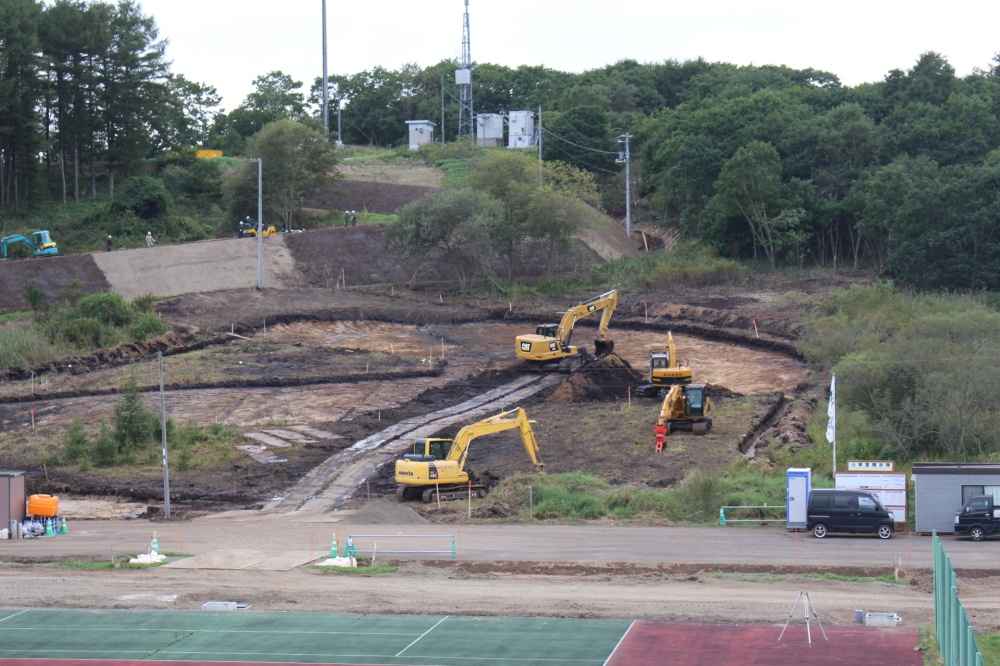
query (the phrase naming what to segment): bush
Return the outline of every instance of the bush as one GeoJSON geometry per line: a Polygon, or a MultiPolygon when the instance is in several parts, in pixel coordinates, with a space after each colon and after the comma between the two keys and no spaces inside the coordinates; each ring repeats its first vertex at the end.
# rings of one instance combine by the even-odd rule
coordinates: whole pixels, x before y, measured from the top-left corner
{"type": "Polygon", "coordinates": [[[128,328],[129,334],[132,339],[138,341],[145,340],[160,336],[168,330],[167,324],[154,312],[146,312],[135,319],[128,328]]]}
{"type": "Polygon", "coordinates": [[[24,296],[29,303],[34,312],[39,312],[46,308],[47,304],[47,295],[40,285],[35,282],[30,282],[24,292],[24,296]]]}
{"type": "Polygon", "coordinates": [[[171,197],[161,180],[146,176],[127,178],[121,185],[116,188],[110,209],[113,214],[131,213],[144,220],[154,219],[161,216],[167,212],[172,202],[171,197]]]}
{"type": "Polygon", "coordinates": [[[78,312],[84,317],[88,317],[113,326],[125,326],[129,324],[132,318],[130,306],[120,294],[107,292],[103,293],[92,294],[81,299],[77,305],[78,312]]]}
{"type": "Polygon", "coordinates": [[[153,441],[159,426],[157,415],[143,405],[135,375],[130,375],[120,389],[119,397],[114,412],[114,438],[116,442],[118,453],[127,456],[153,441]]]}

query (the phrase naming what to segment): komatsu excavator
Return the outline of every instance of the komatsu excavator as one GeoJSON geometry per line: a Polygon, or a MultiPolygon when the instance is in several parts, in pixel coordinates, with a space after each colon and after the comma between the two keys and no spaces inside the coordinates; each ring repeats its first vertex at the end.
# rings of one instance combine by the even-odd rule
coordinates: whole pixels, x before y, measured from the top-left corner
{"type": "Polygon", "coordinates": [[[569,373],[590,362],[608,355],[614,350],[614,342],[606,339],[609,323],[617,305],[618,297],[618,290],[611,290],[573,306],[563,316],[559,324],[544,324],[537,327],[536,333],[516,336],[516,355],[527,363],[533,370],[558,370],[564,373],[569,373]],[[585,348],[570,345],[574,327],[578,320],[597,311],[602,311],[597,337],[594,341],[595,351],[592,356],[585,348]]]}
{"type": "Polygon", "coordinates": [[[471,441],[480,436],[517,429],[524,447],[533,464],[535,472],[544,472],[544,464],[538,459],[538,446],[528,418],[522,407],[510,412],[505,411],[497,415],[463,427],[453,439],[428,438],[415,440],[413,453],[405,455],[395,463],[395,478],[397,485],[397,496],[404,501],[419,498],[426,502],[431,502],[437,499],[461,499],[484,496],[488,490],[486,485],[470,479],[470,475],[465,469],[471,441]]]}
{"type": "Polygon", "coordinates": [[[703,384],[676,385],[670,388],[662,403],[661,410],[654,431],[657,452],[661,452],[666,443],[666,437],[670,432],[680,429],[689,429],[696,435],[705,435],[712,426],[711,411],[711,402],[707,392],[707,386],[703,384]]]}
{"type": "Polygon", "coordinates": [[[667,352],[655,352],[651,354],[649,377],[648,383],[638,386],[635,392],[638,397],[654,397],[662,395],[672,386],[678,384],[690,384],[693,377],[691,368],[679,364],[676,347],[672,338],[672,332],[667,332],[667,352]]]}

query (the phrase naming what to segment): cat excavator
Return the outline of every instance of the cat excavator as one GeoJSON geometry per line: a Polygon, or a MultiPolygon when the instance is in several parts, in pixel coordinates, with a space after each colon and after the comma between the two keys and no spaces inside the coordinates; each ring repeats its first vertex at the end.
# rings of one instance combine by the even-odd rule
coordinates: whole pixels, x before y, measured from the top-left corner
{"type": "Polygon", "coordinates": [[[56,242],[52,240],[48,230],[33,231],[29,237],[20,234],[8,236],[0,238],[0,254],[4,260],[8,258],[8,246],[15,244],[23,244],[34,257],[49,256],[58,255],[58,250],[56,242]]]}
{"type": "Polygon", "coordinates": [[[611,290],[576,305],[565,312],[559,324],[544,324],[537,327],[535,333],[517,336],[515,346],[516,355],[525,361],[531,369],[542,371],[547,370],[556,370],[567,374],[594,360],[607,356],[614,350],[614,342],[606,339],[609,323],[617,305],[619,291],[611,290]],[[598,328],[598,337],[594,340],[595,350],[593,356],[583,347],[574,346],[570,344],[574,327],[578,320],[598,311],[603,312],[598,328]]]}
{"type": "Polygon", "coordinates": [[[691,369],[680,364],[677,357],[677,351],[672,336],[672,332],[667,332],[667,352],[655,352],[651,354],[650,361],[649,382],[636,387],[635,395],[642,397],[654,397],[663,395],[670,387],[676,384],[691,384],[693,376],[691,369]]]}
{"type": "Polygon", "coordinates": [[[711,410],[711,400],[708,396],[707,386],[703,384],[692,384],[686,385],[674,384],[663,399],[660,413],[654,431],[657,452],[661,452],[666,443],[666,436],[673,431],[681,429],[689,429],[696,435],[705,435],[712,427],[711,410]]]}
{"type": "Polygon", "coordinates": [[[395,463],[395,480],[397,484],[397,496],[402,500],[422,499],[425,503],[437,500],[464,499],[470,496],[482,498],[489,490],[485,484],[473,480],[465,469],[471,441],[480,436],[516,429],[536,472],[544,472],[544,464],[538,459],[538,446],[529,420],[523,408],[519,407],[512,411],[505,411],[462,428],[453,439],[428,438],[415,440],[412,453],[406,455],[395,463]]]}

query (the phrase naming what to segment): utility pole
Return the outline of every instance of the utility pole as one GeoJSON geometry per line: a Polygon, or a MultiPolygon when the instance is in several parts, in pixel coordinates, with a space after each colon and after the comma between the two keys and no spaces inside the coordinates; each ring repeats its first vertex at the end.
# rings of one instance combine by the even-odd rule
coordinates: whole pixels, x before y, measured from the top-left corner
{"type": "Polygon", "coordinates": [[[542,128],[542,108],[539,104],[538,111],[538,151],[539,173],[539,187],[543,188],[543,171],[542,148],[543,133],[542,128]]]}
{"type": "Polygon", "coordinates": [[[627,237],[631,237],[630,191],[631,190],[630,171],[630,154],[629,139],[633,136],[626,132],[616,138],[619,143],[624,143],[625,147],[624,152],[620,152],[616,163],[625,163],[626,194],[626,233],[627,237]]]}
{"type": "Polygon", "coordinates": [[[441,119],[440,123],[441,131],[441,142],[442,148],[445,144],[445,77],[443,74],[441,77],[441,119]]]}
{"type": "Polygon", "coordinates": [[[169,482],[168,454],[167,449],[165,406],[162,352],[157,351],[156,356],[158,360],[160,391],[161,421],[161,434],[162,454],[163,476],[164,500],[164,517],[168,520],[171,516],[169,482]]]}
{"type": "Polygon", "coordinates": [[[262,220],[262,158],[251,158],[250,161],[258,163],[258,211],[257,226],[258,256],[258,282],[257,289],[263,289],[262,250],[263,227],[262,220]]]}
{"type": "Polygon", "coordinates": [[[328,142],[329,126],[329,119],[328,115],[329,105],[328,82],[327,59],[327,21],[326,0],[322,0],[322,49],[323,53],[322,74],[322,109],[325,138],[328,142]]]}

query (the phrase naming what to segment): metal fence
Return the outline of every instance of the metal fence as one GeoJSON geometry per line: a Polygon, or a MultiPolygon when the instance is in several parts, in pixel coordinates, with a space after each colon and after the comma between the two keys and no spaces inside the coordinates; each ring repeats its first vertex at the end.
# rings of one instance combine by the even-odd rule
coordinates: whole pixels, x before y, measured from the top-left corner
{"type": "Polygon", "coordinates": [[[375,554],[449,554],[453,559],[457,559],[457,549],[455,535],[447,534],[405,534],[401,532],[396,534],[353,534],[348,536],[348,546],[351,555],[364,552],[375,554]]]}
{"type": "Polygon", "coordinates": [[[965,610],[959,599],[957,591],[957,578],[950,560],[944,551],[943,545],[935,531],[933,535],[934,561],[934,581],[935,631],[942,658],[947,666],[983,666],[983,658],[977,647],[973,629],[969,621],[965,610]]]}

